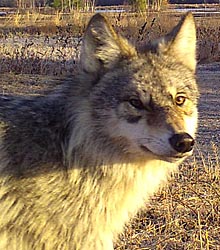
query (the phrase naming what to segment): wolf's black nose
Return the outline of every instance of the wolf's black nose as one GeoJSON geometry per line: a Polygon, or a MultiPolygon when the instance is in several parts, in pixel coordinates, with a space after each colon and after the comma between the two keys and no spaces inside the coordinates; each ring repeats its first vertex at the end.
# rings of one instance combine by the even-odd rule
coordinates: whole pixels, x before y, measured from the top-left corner
{"type": "Polygon", "coordinates": [[[185,133],[180,133],[178,134],[174,134],[170,139],[169,137],[169,141],[171,145],[177,152],[181,153],[185,153],[191,151],[193,147],[195,142],[194,140],[189,134],[185,133]]]}

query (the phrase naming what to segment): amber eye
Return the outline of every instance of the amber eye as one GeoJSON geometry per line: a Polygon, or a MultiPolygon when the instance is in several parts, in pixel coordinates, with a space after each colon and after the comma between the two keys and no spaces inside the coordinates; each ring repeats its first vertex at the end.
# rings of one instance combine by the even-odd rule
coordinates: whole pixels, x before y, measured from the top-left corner
{"type": "Polygon", "coordinates": [[[139,109],[144,109],[144,106],[142,102],[138,99],[130,99],[129,102],[134,108],[139,109]]]}
{"type": "Polygon", "coordinates": [[[186,96],[184,94],[180,94],[175,97],[175,101],[176,105],[181,106],[185,103],[186,99],[186,96]]]}

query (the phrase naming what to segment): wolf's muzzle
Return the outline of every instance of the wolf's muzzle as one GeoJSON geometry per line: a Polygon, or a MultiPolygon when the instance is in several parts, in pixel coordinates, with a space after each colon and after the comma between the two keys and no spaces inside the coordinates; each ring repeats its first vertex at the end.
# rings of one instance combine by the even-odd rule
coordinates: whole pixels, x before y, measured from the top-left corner
{"type": "Polygon", "coordinates": [[[187,133],[177,133],[179,134],[174,134],[170,139],[169,137],[169,141],[171,145],[177,152],[182,153],[186,153],[191,151],[192,150],[195,143],[195,140],[187,133]]]}

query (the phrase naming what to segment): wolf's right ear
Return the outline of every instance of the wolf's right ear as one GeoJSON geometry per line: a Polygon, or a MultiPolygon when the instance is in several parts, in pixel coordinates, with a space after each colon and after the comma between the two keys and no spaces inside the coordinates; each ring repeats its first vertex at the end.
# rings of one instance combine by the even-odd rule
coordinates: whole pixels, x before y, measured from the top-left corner
{"type": "Polygon", "coordinates": [[[181,20],[173,29],[170,33],[159,39],[148,44],[146,49],[155,53],[161,53],[173,57],[178,61],[193,71],[195,71],[196,65],[196,33],[195,22],[192,13],[188,12],[181,20]]]}
{"type": "Polygon", "coordinates": [[[84,34],[80,58],[80,63],[83,70],[89,73],[96,74],[94,75],[101,74],[107,70],[111,69],[117,62],[124,58],[128,58],[133,56],[137,54],[136,49],[130,44],[129,44],[127,40],[116,34],[116,33],[111,25],[104,16],[100,14],[95,14],[91,19],[84,34]]]}

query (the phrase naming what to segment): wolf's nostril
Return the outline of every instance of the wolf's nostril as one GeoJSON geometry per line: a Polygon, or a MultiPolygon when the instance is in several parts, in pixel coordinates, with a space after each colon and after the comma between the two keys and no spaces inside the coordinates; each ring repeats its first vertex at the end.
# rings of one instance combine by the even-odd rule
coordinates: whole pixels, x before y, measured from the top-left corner
{"type": "Polygon", "coordinates": [[[189,134],[185,133],[180,133],[178,134],[174,134],[169,140],[169,141],[171,145],[177,152],[182,153],[190,152],[193,148],[195,142],[194,140],[189,134]]]}

